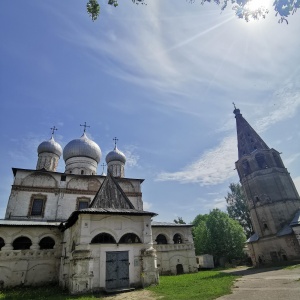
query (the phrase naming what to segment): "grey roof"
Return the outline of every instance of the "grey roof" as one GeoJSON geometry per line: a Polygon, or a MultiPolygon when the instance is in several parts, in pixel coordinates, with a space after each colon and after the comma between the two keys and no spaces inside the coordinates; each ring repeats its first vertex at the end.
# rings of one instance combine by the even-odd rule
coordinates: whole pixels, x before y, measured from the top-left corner
{"type": "Polygon", "coordinates": [[[292,234],[293,232],[292,228],[290,227],[292,226],[286,225],[282,228],[282,229],[278,231],[276,235],[278,236],[282,236],[292,234]]]}
{"type": "Polygon", "coordinates": [[[259,237],[257,233],[255,233],[245,242],[248,243],[255,242],[259,240],[259,237]]]}
{"type": "Polygon", "coordinates": [[[65,147],[63,151],[63,157],[65,161],[72,157],[86,157],[91,158],[98,162],[99,164],[101,157],[101,150],[99,146],[93,141],[87,137],[85,133],[78,139],[75,139],[69,142],[65,147]]]}
{"type": "Polygon", "coordinates": [[[155,222],[153,221],[151,225],[153,227],[193,227],[193,225],[191,224],[179,224],[168,222],[155,222]]]}
{"type": "Polygon", "coordinates": [[[300,209],[295,215],[293,219],[290,224],[290,226],[300,226],[300,209]]]}
{"type": "Polygon", "coordinates": [[[78,218],[79,214],[97,214],[116,215],[133,215],[138,216],[147,215],[152,217],[157,215],[156,213],[152,212],[145,211],[133,209],[125,209],[105,208],[88,208],[84,209],[78,210],[72,213],[66,222],[61,222],[60,227],[63,231],[70,227],[74,225],[78,218]]]}
{"type": "Polygon", "coordinates": [[[112,161],[119,161],[125,164],[126,160],[126,157],[124,153],[117,148],[117,146],[115,146],[114,150],[113,150],[107,154],[106,158],[106,162],[107,164],[112,161]]]}
{"type": "Polygon", "coordinates": [[[48,141],[44,141],[39,145],[37,150],[38,154],[45,152],[53,153],[60,157],[62,153],[62,149],[60,145],[55,141],[53,135],[48,141]]]}
{"type": "Polygon", "coordinates": [[[50,221],[52,222],[47,221],[43,221],[25,220],[6,220],[2,219],[1,221],[0,219],[0,226],[51,226],[58,227],[60,224],[60,222],[56,222],[50,221]]]}
{"type": "Polygon", "coordinates": [[[269,150],[269,148],[265,142],[263,140],[257,133],[243,117],[239,109],[235,108],[234,111],[235,116],[236,120],[237,135],[238,145],[238,158],[241,159],[244,155],[248,155],[252,153],[253,151],[258,150],[269,150]]]}

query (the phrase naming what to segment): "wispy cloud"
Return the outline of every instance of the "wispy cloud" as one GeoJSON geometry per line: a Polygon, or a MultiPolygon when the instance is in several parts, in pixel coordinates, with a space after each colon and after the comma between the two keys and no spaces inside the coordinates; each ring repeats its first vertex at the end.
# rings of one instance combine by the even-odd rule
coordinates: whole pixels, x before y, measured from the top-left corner
{"type": "Polygon", "coordinates": [[[136,152],[136,147],[133,145],[126,145],[124,148],[124,153],[126,157],[126,166],[129,167],[135,167],[139,166],[138,163],[140,157],[139,156],[136,152]]]}
{"type": "MultiPolygon", "coordinates": [[[[163,172],[157,175],[156,181],[176,181],[182,183],[198,183],[203,186],[208,185],[216,185],[222,183],[236,175],[236,171],[234,171],[234,163],[237,158],[236,135],[231,135],[226,137],[220,142],[218,146],[208,150],[200,156],[200,158],[180,171],[172,172],[163,172]]],[[[272,125],[278,122],[291,117],[294,116],[300,105],[300,92],[295,90],[293,86],[288,85],[276,93],[278,100],[276,105],[268,109],[268,114],[259,120],[254,127],[260,132],[267,130],[272,125]]],[[[298,158],[300,154],[296,154],[289,160],[294,160],[298,158]]]]}
{"type": "Polygon", "coordinates": [[[235,176],[234,165],[237,155],[236,142],[236,138],[233,136],[226,136],[218,146],[205,152],[198,160],[185,168],[181,171],[176,172],[172,173],[165,172],[158,175],[157,178],[158,181],[177,181],[181,183],[200,183],[200,185],[215,185],[223,182],[229,178],[235,176]]]}

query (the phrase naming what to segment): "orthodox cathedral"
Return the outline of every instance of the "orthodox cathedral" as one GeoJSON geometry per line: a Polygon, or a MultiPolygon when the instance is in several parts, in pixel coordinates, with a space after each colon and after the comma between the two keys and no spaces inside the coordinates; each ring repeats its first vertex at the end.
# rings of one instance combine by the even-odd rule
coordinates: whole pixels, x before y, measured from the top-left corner
{"type": "Polygon", "coordinates": [[[235,165],[244,191],[246,196],[252,224],[255,232],[247,241],[248,249],[253,265],[271,264],[289,260],[300,259],[300,200],[299,195],[288,171],[281,160],[280,153],[274,149],[269,147],[242,116],[239,109],[235,108],[234,112],[236,120],[238,151],[238,160],[235,165]]]}
{"type": "Polygon", "coordinates": [[[97,168],[101,158],[101,148],[86,135],[86,123],[83,135],[69,142],[63,149],[54,139],[55,126],[50,139],[41,143],[37,148],[38,155],[36,169],[28,169],[12,168],[14,180],[7,206],[5,219],[0,221],[0,287],[24,285],[32,286],[52,283],[56,283],[74,293],[101,290],[114,291],[147,286],[158,283],[160,274],[176,274],[196,272],[197,268],[193,239],[191,231],[192,225],[155,222],[151,220],[157,213],[142,210],[143,204],[141,186],[143,179],[125,177],[126,156],[117,148],[116,138],[114,149],[106,155],[107,175],[97,175],[97,168]],[[65,173],[56,172],[59,159],[62,154],[65,162],[65,173]]]}

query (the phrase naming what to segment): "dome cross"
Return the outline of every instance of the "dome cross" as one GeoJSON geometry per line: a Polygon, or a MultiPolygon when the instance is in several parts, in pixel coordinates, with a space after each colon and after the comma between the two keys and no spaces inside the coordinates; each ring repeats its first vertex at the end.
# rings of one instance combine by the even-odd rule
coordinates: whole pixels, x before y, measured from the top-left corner
{"type": "Polygon", "coordinates": [[[54,135],[55,131],[59,130],[54,126],[51,128],[50,128],[52,132],[52,137],[54,135]]]}
{"type": "Polygon", "coordinates": [[[113,140],[115,144],[115,148],[116,148],[118,139],[119,138],[115,137],[114,138],[113,140]]]}
{"type": "Polygon", "coordinates": [[[87,123],[85,121],[83,125],[81,123],[80,126],[84,127],[84,134],[86,131],[87,126],[89,128],[91,127],[85,124],[87,123]]]}

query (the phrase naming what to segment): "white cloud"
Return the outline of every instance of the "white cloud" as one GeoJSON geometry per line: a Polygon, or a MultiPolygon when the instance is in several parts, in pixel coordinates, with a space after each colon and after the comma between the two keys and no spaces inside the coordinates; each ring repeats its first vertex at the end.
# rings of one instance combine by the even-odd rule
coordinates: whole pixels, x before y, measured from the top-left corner
{"type": "Polygon", "coordinates": [[[226,211],[226,202],[225,198],[218,198],[211,201],[210,201],[205,204],[205,208],[209,209],[210,210],[217,208],[224,211],[225,209],[226,211]]]}
{"type": "Polygon", "coordinates": [[[143,202],[143,209],[147,211],[148,209],[149,211],[152,206],[152,204],[148,202],[144,201],[143,202]]]}
{"type": "Polygon", "coordinates": [[[200,185],[215,185],[223,182],[229,178],[233,177],[236,173],[234,170],[234,163],[237,157],[236,137],[232,136],[229,136],[224,138],[220,144],[216,147],[206,152],[195,162],[185,168],[181,171],[176,172],[172,173],[165,172],[158,175],[157,178],[158,181],[177,181],[181,183],[200,183],[200,185]]]}
{"type": "Polygon", "coordinates": [[[136,149],[137,148],[133,145],[126,145],[124,148],[124,153],[126,157],[126,166],[129,167],[135,167],[139,166],[138,164],[139,158],[140,158],[138,154],[135,153],[136,149]]]}

